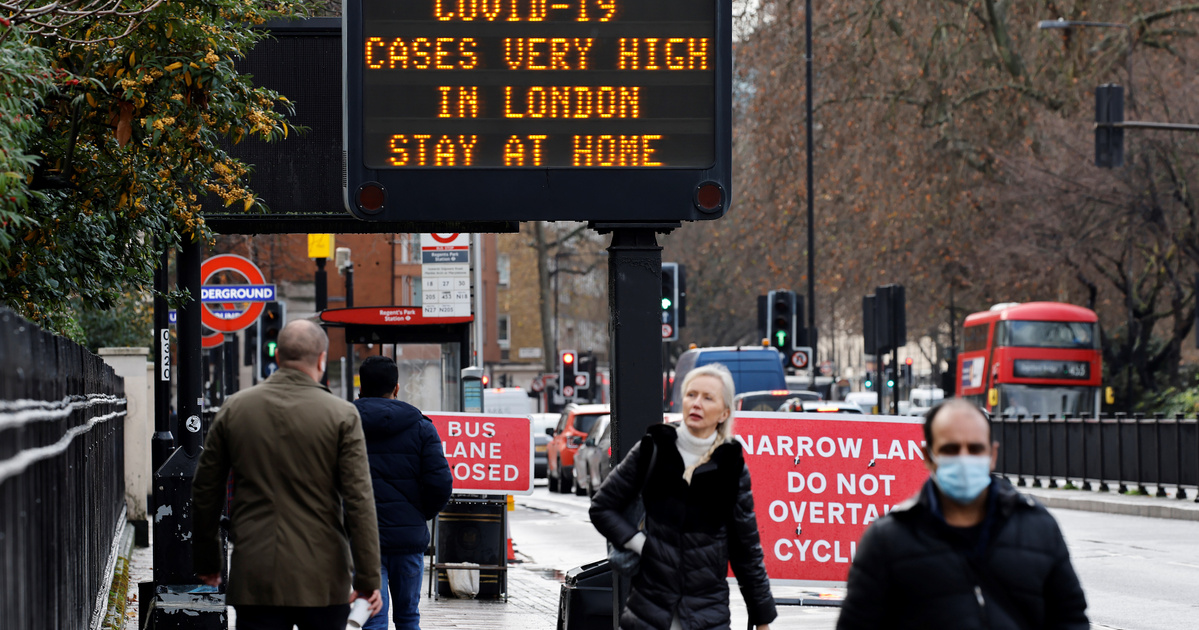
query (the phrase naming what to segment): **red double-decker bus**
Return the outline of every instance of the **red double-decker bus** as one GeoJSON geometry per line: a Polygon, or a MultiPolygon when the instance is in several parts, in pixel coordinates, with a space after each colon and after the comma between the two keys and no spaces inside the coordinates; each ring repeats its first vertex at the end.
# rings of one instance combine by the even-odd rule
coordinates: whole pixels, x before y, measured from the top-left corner
{"type": "Polygon", "coordinates": [[[1097,315],[1089,309],[1068,304],[1049,302],[1034,302],[1021,304],[1000,304],[985,312],[971,314],[965,319],[956,390],[957,395],[975,402],[992,413],[1020,415],[1072,414],[1076,416],[1096,416],[1100,408],[1102,364],[1097,315]]]}

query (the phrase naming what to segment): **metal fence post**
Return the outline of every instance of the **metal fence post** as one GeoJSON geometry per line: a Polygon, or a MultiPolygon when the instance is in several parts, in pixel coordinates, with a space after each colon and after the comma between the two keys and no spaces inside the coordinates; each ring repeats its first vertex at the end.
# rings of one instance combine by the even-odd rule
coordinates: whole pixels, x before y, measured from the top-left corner
{"type": "Polygon", "coordinates": [[[1025,471],[1024,464],[1023,433],[1022,423],[1023,415],[1016,415],[1017,442],[1018,460],[1017,465],[1018,469],[1017,480],[1017,486],[1022,487],[1027,485],[1023,476],[1025,471]]]}
{"type": "Polygon", "coordinates": [[[1102,417],[1097,418],[1099,445],[1099,453],[1098,490],[1102,492],[1109,492],[1109,487],[1106,482],[1105,477],[1105,457],[1104,422],[1102,417]]]}
{"type": "Polygon", "coordinates": [[[1176,499],[1185,499],[1187,494],[1183,487],[1181,438],[1182,438],[1181,430],[1183,418],[1183,414],[1179,413],[1174,417],[1175,425],[1175,442],[1176,466],[1177,476],[1176,480],[1177,486],[1176,499]]]}
{"type": "Polygon", "coordinates": [[[1161,497],[1166,497],[1168,496],[1165,490],[1165,486],[1162,473],[1161,425],[1164,419],[1164,414],[1160,413],[1154,413],[1155,432],[1156,470],[1156,479],[1157,489],[1154,496],[1161,497]]]}
{"type": "Polygon", "coordinates": [[[1065,435],[1065,487],[1072,487],[1070,480],[1071,463],[1070,422],[1072,419],[1072,414],[1067,413],[1063,415],[1063,423],[1065,435]]]}
{"type": "Polygon", "coordinates": [[[1039,457],[1037,427],[1038,415],[1031,416],[1032,438],[1032,454],[1033,458],[1032,467],[1032,481],[1031,486],[1038,488],[1042,487],[1041,479],[1037,476],[1038,471],[1039,457]]]}
{"type": "Polygon", "coordinates": [[[1054,421],[1057,414],[1048,414],[1046,418],[1048,435],[1048,479],[1046,487],[1051,488],[1057,488],[1058,486],[1054,473],[1054,461],[1055,457],[1054,444],[1054,421]]]}
{"type": "Polygon", "coordinates": [[[1125,413],[1119,411],[1115,416],[1117,431],[1117,458],[1118,468],[1117,472],[1118,476],[1118,486],[1117,491],[1125,494],[1128,490],[1124,478],[1124,470],[1123,445],[1122,435],[1125,413]]]}
{"type": "Polygon", "coordinates": [[[1144,484],[1144,473],[1143,456],[1141,446],[1141,432],[1144,421],[1144,414],[1138,412],[1134,414],[1133,418],[1134,422],[1134,444],[1136,460],[1136,491],[1140,494],[1144,495],[1148,494],[1144,484]]]}

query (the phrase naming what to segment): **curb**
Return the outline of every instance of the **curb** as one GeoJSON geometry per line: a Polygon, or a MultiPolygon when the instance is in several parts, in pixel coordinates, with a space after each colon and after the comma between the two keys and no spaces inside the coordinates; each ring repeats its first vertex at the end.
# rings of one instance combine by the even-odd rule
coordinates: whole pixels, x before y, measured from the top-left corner
{"type": "Polygon", "coordinates": [[[1020,492],[1032,496],[1047,507],[1113,514],[1181,520],[1199,521],[1199,504],[1187,502],[1171,505],[1158,498],[1080,491],[1020,488],[1020,492]]]}
{"type": "Polygon", "coordinates": [[[100,630],[124,630],[126,623],[126,610],[129,580],[130,559],[132,555],[134,538],[132,528],[127,525],[123,529],[117,552],[118,556],[115,563],[107,601],[107,610],[103,620],[100,625],[100,630]]]}

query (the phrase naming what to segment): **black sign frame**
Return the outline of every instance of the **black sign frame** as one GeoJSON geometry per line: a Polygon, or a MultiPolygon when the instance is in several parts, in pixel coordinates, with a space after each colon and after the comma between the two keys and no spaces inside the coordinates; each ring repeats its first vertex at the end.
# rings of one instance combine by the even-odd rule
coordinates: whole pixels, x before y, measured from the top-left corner
{"type": "Polygon", "coordinates": [[[343,177],[343,198],[347,210],[357,218],[372,222],[433,221],[491,222],[500,221],[581,221],[599,223],[655,223],[717,219],[727,213],[731,197],[731,73],[732,13],[731,0],[714,0],[714,163],[708,168],[575,168],[571,167],[509,168],[504,167],[369,169],[364,164],[363,70],[365,60],[363,3],[376,0],[350,0],[343,7],[344,131],[345,159],[343,177]],[[359,194],[368,193],[365,206],[359,194]]]}

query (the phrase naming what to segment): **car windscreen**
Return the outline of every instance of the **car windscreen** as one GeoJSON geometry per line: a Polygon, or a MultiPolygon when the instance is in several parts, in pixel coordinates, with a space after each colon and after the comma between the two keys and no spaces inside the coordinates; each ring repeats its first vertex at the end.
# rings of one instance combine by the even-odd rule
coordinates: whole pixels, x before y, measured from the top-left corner
{"type": "Polygon", "coordinates": [[[780,406],[788,400],[795,397],[789,392],[781,394],[753,394],[742,397],[738,400],[740,410],[749,411],[766,411],[770,412],[777,411],[780,406]]]}
{"type": "Polygon", "coordinates": [[[597,420],[605,414],[580,414],[575,416],[574,425],[574,430],[584,433],[589,433],[597,420]]]}

